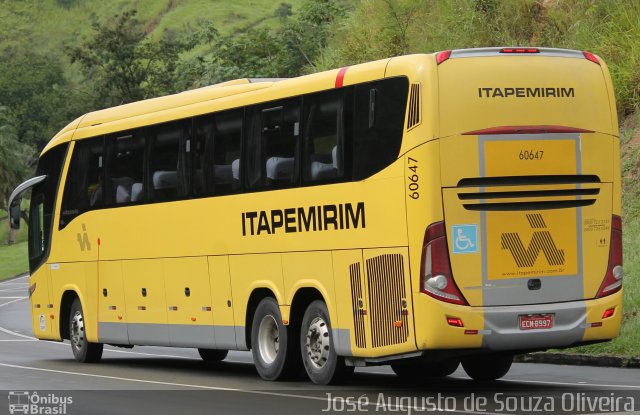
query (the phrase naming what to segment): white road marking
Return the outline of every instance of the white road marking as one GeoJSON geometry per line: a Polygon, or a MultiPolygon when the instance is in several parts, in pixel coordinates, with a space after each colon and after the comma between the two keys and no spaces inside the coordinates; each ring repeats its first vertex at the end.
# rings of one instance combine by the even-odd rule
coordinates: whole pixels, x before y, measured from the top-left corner
{"type": "MultiPolygon", "coordinates": [[[[1,282],[0,281],[0,285],[5,285],[16,284],[16,281],[18,281],[29,277],[29,275],[25,275],[25,276],[1,282]]],[[[23,282],[22,284],[24,284],[23,282]]],[[[28,282],[27,283],[28,285],[28,282]]]]}
{"type": "MultiPolygon", "coordinates": [[[[221,387],[192,384],[156,381],[144,379],[140,379],[120,377],[68,371],[49,369],[17,365],[4,363],[0,363],[0,366],[11,368],[62,374],[79,376],[121,381],[159,385],[185,388],[232,392],[268,396],[310,400],[328,402],[326,397],[320,397],[274,392],[221,387]]],[[[390,410],[399,410],[406,411],[410,409],[419,410],[425,410],[425,407],[397,405],[385,405],[390,410]]],[[[447,412],[491,415],[495,415],[490,412],[460,411],[452,410],[445,408],[437,408],[438,411],[447,412]]],[[[377,404],[375,402],[367,402],[368,406],[377,404]]],[[[343,399],[338,397],[332,400],[343,399]]]]}
{"type": "Polygon", "coordinates": [[[0,332],[19,337],[31,340],[39,340],[34,337],[29,336],[22,334],[0,327],[0,332]]]}
{"type": "Polygon", "coordinates": [[[0,297],[0,299],[22,299],[27,297],[10,296],[8,297],[0,297]]]}
{"type": "Polygon", "coordinates": [[[26,289],[26,287],[22,286],[24,287],[19,287],[3,289],[0,289],[0,292],[19,291],[21,291],[26,289]]]}
{"type": "Polygon", "coordinates": [[[1,339],[0,342],[33,342],[37,341],[37,339],[1,339]]]}
{"type": "Polygon", "coordinates": [[[16,299],[15,299],[11,301],[1,304],[0,303],[0,307],[3,307],[10,304],[14,303],[23,299],[29,298],[27,297],[21,297],[16,299]]]}

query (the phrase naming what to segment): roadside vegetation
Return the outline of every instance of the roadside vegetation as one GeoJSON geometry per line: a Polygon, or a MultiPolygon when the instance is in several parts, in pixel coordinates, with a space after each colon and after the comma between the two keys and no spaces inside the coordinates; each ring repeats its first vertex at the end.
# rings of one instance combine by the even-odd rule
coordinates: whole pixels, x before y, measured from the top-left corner
{"type": "MultiPolygon", "coordinates": [[[[640,2],[631,0],[461,0],[457,1],[421,0],[285,0],[279,3],[260,0],[213,1],[209,0],[107,0],[100,2],[77,0],[5,0],[0,11],[4,34],[0,41],[0,209],[4,209],[12,187],[34,171],[38,151],[65,124],[88,111],[242,77],[288,77],[397,55],[484,46],[544,46],[588,50],[604,58],[610,68],[617,99],[622,144],[625,295],[622,336],[613,342],[580,348],[582,352],[640,355],[640,184],[640,2]]],[[[13,245],[7,246],[7,226],[0,211],[0,280],[26,270],[25,226],[13,245]]]]}

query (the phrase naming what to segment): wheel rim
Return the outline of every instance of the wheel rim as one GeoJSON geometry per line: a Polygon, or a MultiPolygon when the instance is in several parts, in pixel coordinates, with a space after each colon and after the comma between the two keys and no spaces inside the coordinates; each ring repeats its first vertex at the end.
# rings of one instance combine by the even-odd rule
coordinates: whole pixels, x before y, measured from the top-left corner
{"type": "Polygon", "coordinates": [[[279,348],[279,332],[277,323],[275,319],[272,315],[266,315],[262,320],[259,327],[258,338],[260,356],[265,363],[270,364],[274,362],[277,356],[279,348]]]}
{"type": "Polygon", "coordinates": [[[76,350],[82,350],[84,343],[84,326],[83,317],[80,311],[76,311],[72,319],[70,333],[71,341],[76,350]]]}
{"type": "Polygon", "coordinates": [[[317,317],[312,320],[307,331],[306,338],[306,349],[307,355],[312,365],[316,368],[322,368],[327,363],[330,352],[330,338],[328,325],[326,323],[321,317],[317,317]]]}

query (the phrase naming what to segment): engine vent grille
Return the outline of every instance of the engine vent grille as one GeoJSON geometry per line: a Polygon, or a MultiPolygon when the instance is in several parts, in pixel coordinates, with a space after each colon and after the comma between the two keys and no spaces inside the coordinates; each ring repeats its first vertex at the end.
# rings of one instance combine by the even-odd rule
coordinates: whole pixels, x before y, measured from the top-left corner
{"type": "Polygon", "coordinates": [[[403,259],[401,254],[386,254],[366,260],[368,289],[370,306],[369,306],[372,346],[377,347],[406,343],[408,336],[408,322],[403,259]]]}
{"type": "Polygon", "coordinates": [[[352,299],[354,321],[354,325],[356,345],[359,348],[366,348],[365,326],[363,313],[361,312],[364,308],[364,301],[362,293],[362,287],[361,268],[360,263],[355,263],[350,266],[350,275],[352,299]]]}
{"type": "Polygon", "coordinates": [[[420,124],[421,120],[420,92],[421,88],[419,83],[415,83],[411,85],[410,94],[408,113],[407,130],[410,130],[420,124]]]}

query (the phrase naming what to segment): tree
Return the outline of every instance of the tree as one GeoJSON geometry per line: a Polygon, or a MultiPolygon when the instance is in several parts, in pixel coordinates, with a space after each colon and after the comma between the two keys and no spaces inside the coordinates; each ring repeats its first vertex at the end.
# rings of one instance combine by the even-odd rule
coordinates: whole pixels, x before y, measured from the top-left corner
{"type": "Polygon", "coordinates": [[[286,56],[285,69],[288,75],[293,76],[298,75],[303,68],[307,67],[312,71],[316,70],[315,63],[326,46],[331,36],[332,25],[346,14],[346,8],[335,0],[307,0],[302,4],[299,16],[295,20],[284,27],[282,34],[282,39],[287,50],[286,56]]]}
{"type": "Polygon", "coordinates": [[[60,62],[56,58],[13,49],[6,49],[0,53],[0,104],[6,107],[4,117],[20,121],[13,123],[14,133],[17,141],[33,145],[38,148],[42,148],[54,134],[70,120],[75,117],[74,110],[77,101],[73,92],[69,90],[60,62]]]}
{"type": "MultiPolygon", "coordinates": [[[[35,153],[33,149],[30,145],[19,142],[17,138],[17,131],[6,107],[0,107],[0,209],[8,211],[8,199],[15,186],[25,179],[32,169],[31,167],[35,159],[35,153]]],[[[16,230],[10,229],[8,236],[8,244],[15,243],[17,234],[16,230]]]]}
{"type": "Polygon", "coordinates": [[[146,34],[141,23],[136,18],[136,9],[115,16],[107,23],[93,22],[93,36],[75,47],[67,48],[66,52],[72,61],[79,64],[85,77],[90,84],[97,106],[102,107],[118,105],[178,91],[176,86],[182,80],[178,71],[181,53],[187,51],[196,46],[201,37],[177,37],[166,31],[159,41],[155,41],[146,34]]]}

